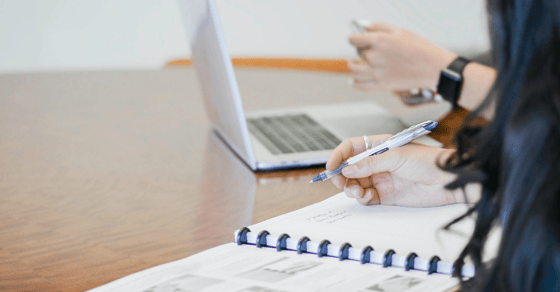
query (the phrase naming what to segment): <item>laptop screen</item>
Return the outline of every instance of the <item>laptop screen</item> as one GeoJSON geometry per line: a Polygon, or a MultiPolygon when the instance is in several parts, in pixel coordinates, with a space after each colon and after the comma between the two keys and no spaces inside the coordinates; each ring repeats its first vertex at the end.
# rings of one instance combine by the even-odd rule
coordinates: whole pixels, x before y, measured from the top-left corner
{"type": "Polygon", "coordinates": [[[179,0],[185,25],[191,32],[190,42],[192,53],[192,61],[197,73],[202,90],[207,113],[214,128],[218,133],[241,158],[251,167],[255,170],[256,164],[250,140],[248,129],[243,110],[240,96],[230,57],[227,50],[216,8],[213,0],[179,0]]]}

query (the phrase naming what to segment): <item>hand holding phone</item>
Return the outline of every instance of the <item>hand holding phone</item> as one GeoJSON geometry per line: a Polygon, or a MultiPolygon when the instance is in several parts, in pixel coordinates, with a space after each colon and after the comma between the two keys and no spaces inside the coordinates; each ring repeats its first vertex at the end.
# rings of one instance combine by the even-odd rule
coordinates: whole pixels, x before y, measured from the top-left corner
{"type": "MultiPolygon", "coordinates": [[[[419,105],[432,102],[438,102],[442,100],[441,96],[429,89],[421,88],[406,90],[396,92],[401,98],[404,103],[411,106],[419,105]]],[[[351,20],[350,26],[352,33],[356,34],[360,34],[373,33],[365,29],[372,23],[366,20],[351,20]]],[[[366,62],[365,58],[362,54],[362,52],[369,49],[371,47],[358,47],[357,50],[358,55],[366,62]]],[[[353,77],[351,80],[351,84],[356,80],[360,81],[375,82],[366,76],[362,81],[360,77],[353,77]]]]}

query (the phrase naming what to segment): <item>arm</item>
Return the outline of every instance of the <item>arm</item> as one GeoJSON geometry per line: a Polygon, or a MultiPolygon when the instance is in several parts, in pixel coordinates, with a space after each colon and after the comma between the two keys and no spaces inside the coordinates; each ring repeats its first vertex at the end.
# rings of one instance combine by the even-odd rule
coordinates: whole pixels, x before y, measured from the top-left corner
{"type": "MultiPolygon", "coordinates": [[[[363,91],[390,90],[409,90],[413,88],[428,88],[434,90],[439,80],[439,76],[442,69],[447,67],[457,56],[453,53],[440,47],[421,37],[408,31],[394,27],[384,23],[377,23],[366,27],[370,33],[350,36],[350,43],[359,49],[361,60],[352,60],[347,63],[354,77],[354,88],[363,91]]],[[[465,68],[463,75],[464,79],[462,90],[458,104],[467,109],[472,110],[478,106],[487,95],[495,79],[496,74],[495,70],[489,67],[474,63],[469,63],[465,68]]],[[[486,117],[491,117],[491,113],[485,113],[486,117]]]]}
{"type": "MultiPolygon", "coordinates": [[[[496,71],[492,68],[476,63],[469,63],[465,68],[463,72],[463,84],[460,96],[458,102],[459,105],[464,108],[470,110],[474,110],[477,106],[481,104],[488,94],[496,78],[496,71]]],[[[493,115],[493,110],[492,106],[482,113],[485,118],[491,119],[493,115]]]]}

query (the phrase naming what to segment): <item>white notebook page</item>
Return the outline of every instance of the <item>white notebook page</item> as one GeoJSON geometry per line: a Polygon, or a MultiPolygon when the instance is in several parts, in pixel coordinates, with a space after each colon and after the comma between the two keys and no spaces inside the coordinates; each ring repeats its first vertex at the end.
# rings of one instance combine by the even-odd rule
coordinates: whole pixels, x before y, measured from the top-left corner
{"type": "Polygon", "coordinates": [[[463,204],[458,204],[429,208],[413,208],[377,205],[371,206],[364,206],[359,204],[353,199],[347,198],[343,192],[319,203],[271,219],[248,227],[255,233],[266,229],[272,236],[278,236],[283,233],[289,234],[292,239],[298,239],[306,235],[314,242],[319,242],[326,238],[334,245],[341,245],[346,242],[350,243],[355,248],[360,249],[368,245],[372,246],[376,252],[384,252],[392,248],[399,256],[405,256],[412,252],[416,252],[420,258],[428,260],[435,255],[439,256],[443,262],[453,263],[467,243],[474,227],[474,218],[468,218],[456,224],[448,231],[441,229],[445,225],[466,212],[469,206],[463,204]]]}

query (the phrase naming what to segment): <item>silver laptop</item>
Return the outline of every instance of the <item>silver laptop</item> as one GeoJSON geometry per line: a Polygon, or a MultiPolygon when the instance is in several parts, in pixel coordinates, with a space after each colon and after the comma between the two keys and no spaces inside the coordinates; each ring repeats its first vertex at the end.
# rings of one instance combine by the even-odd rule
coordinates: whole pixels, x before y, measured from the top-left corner
{"type": "Polygon", "coordinates": [[[214,130],[242,160],[254,170],[270,170],[288,168],[306,167],[325,164],[332,150],[344,139],[366,134],[396,133],[405,128],[401,121],[385,109],[372,102],[335,104],[257,112],[244,113],[238,88],[230,57],[227,50],[214,0],[179,0],[186,27],[191,29],[190,42],[192,53],[192,60],[200,81],[207,111],[214,130]]]}

